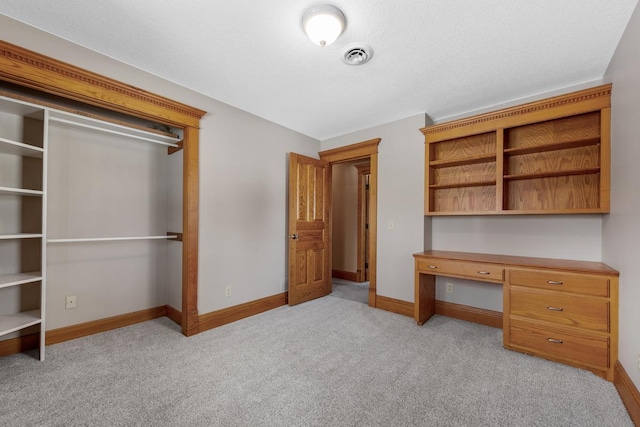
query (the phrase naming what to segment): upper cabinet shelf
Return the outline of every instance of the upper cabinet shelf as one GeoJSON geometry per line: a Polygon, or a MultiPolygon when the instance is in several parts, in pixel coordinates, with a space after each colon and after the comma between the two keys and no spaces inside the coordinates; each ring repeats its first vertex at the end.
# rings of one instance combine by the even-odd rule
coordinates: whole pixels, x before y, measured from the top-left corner
{"type": "Polygon", "coordinates": [[[602,213],[609,212],[610,173],[610,102],[611,84],[598,87],[477,116],[431,126],[421,129],[425,137],[425,215],[549,214],[602,213]]]}

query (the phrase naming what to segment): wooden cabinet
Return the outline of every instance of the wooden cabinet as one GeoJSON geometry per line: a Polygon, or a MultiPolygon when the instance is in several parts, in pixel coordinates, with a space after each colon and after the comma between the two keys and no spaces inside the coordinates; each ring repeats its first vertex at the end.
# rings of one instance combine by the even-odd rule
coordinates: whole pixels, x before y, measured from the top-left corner
{"type": "Polygon", "coordinates": [[[503,343],[505,348],[519,351],[589,370],[609,380],[613,380],[613,368],[618,356],[618,272],[603,263],[565,260],[443,251],[428,251],[415,254],[415,295],[414,316],[417,323],[423,325],[435,312],[435,276],[455,277],[503,285],[503,343]]]}
{"type": "Polygon", "coordinates": [[[40,334],[39,349],[40,360],[44,360],[44,316],[46,291],[45,284],[45,259],[46,255],[44,239],[45,232],[46,164],[46,113],[43,108],[27,103],[0,97],[0,339],[33,327],[38,329],[40,334]]]}
{"type": "Polygon", "coordinates": [[[610,100],[611,84],[447,123],[430,126],[422,129],[425,139],[425,215],[582,213],[603,213],[609,211],[610,171],[610,100]]]}
{"type": "Polygon", "coordinates": [[[504,292],[504,344],[506,348],[522,351],[590,370],[612,381],[613,367],[617,359],[617,296],[618,290],[617,275],[603,275],[598,271],[577,274],[559,270],[509,269],[507,273],[504,292]]]}

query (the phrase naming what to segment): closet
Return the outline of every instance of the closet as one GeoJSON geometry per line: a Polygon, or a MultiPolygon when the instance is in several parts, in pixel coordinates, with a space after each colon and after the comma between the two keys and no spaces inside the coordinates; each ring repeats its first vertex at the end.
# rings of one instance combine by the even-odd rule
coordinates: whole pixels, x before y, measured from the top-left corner
{"type": "Polygon", "coordinates": [[[198,123],[205,112],[0,41],[0,344],[8,338],[19,341],[38,333],[39,359],[44,360],[45,330],[69,325],[69,312],[64,313],[65,296],[81,294],[84,286],[91,286],[91,301],[76,300],[77,305],[84,308],[74,324],[110,316],[104,307],[118,305],[121,313],[157,308],[179,322],[185,335],[198,333],[197,293],[198,165],[198,123]],[[67,315],[65,325],[47,324],[51,318],[49,311],[67,315]],[[169,292],[168,280],[179,285],[177,291],[169,292]],[[125,291],[131,298],[130,304],[119,299],[125,291]]]}

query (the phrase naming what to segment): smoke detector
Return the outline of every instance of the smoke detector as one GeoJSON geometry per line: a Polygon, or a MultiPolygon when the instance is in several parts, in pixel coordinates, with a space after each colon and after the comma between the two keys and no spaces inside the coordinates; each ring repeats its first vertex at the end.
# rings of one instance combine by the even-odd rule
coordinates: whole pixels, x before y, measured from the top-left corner
{"type": "Polygon", "coordinates": [[[373,55],[373,50],[370,46],[363,44],[351,44],[346,46],[342,52],[342,59],[346,64],[355,66],[359,65],[363,65],[371,59],[373,55]]]}

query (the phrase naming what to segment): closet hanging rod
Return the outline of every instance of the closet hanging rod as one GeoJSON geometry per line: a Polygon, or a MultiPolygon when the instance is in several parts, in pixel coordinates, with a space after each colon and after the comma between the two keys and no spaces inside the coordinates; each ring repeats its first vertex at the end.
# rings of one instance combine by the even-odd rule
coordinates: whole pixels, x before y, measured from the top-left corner
{"type": "Polygon", "coordinates": [[[126,237],[119,237],[97,238],[80,238],[58,239],[47,239],[47,243],[65,243],[88,242],[95,242],[118,241],[147,240],[153,240],[174,239],[178,237],[174,235],[164,235],[162,236],[148,236],[126,237]]]}
{"type": "MultiPolygon", "coordinates": [[[[50,118],[50,121],[66,124],[73,126],[96,130],[108,133],[131,138],[150,142],[176,148],[180,146],[176,143],[160,141],[156,139],[144,136],[137,135],[125,132],[92,125],[88,124],[60,118],[52,115],[50,118]]],[[[179,143],[182,139],[174,139],[179,143]]],[[[88,120],[88,118],[84,118],[82,119],[88,120]]],[[[126,129],[123,125],[122,129],[126,129]]],[[[116,126],[115,124],[110,126],[116,126]]]]}

